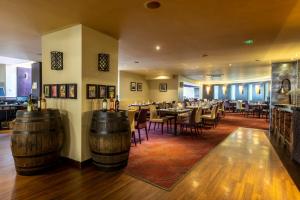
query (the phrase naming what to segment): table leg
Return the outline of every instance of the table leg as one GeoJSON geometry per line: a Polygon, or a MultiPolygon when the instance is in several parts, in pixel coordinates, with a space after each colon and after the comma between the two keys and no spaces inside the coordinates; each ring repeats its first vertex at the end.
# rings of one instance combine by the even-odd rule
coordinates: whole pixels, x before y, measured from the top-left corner
{"type": "Polygon", "coordinates": [[[177,133],[177,119],[178,115],[175,115],[174,124],[174,134],[176,137],[177,133]]]}

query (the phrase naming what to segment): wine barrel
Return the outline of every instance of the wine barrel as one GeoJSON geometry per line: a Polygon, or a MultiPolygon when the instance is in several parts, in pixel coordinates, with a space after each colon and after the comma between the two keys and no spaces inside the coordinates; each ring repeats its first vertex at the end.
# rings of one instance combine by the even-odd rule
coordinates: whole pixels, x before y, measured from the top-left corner
{"type": "Polygon", "coordinates": [[[51,108],[46,110],[49,112],[50,118],[50,127],[51,131],[57,132],[58,135],[59,151],[62,149],[64,142],[65,138],[63,122],[59,111],[58,109],[53,109],[51,108]]]}
{"type": "Polygon", "coordinates": [[[91,125],[89,137],[89,141],[93,162],[98,168],[102,170],[109,171],[120,169],[126,166],[128,161],[129,152],[131,143],[130,142],[131,137],[130,132],[129,125],[128,116],[126,111],[112,112],[94,111],[91,125]]]}
{"type": "Polygon", "coordinates": [[[34,111],[30,112],[24,111],[18,111],[16,115],[16,119],[11,140],[11,146],[12,154],[14,158],[16,170],[18,174],[23,175],[32,175],[37,174],[51,167],[55,164],[59,157],[59,133],[56,126],[54,118],[54,112],[48,111],[34,111]]]}

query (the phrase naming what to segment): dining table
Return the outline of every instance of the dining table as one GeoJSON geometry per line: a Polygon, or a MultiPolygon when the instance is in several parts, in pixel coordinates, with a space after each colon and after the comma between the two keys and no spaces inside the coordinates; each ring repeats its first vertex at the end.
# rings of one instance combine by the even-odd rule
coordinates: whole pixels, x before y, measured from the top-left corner
{"type": "Polygon", "coordinates": [[[253,109],[253,111],[257,113],[258,117],[259,118],[260,118],[262,113],[263,109],[264,108],[268,106],[268,104],[262,103],[249,103],[249,107],[253,109]]]}
{"type": "Polygon", "coordinates": [[[170,116],[174,116],[174,134],[176,137],[177,133],[177,119],[180,114],[188,113],[193,109],[185,108],[179,108],[181,109],[173,108],[167,108],[165,109],[158,109],[159,114],[163,116],[167,116],[166,115],[170,116]]]}
{"type": "Polygon", "coordinates": [[[135,104],[130,104],[129,107],[138,107],[139,110],[141,110],[141,108],[147,106],[152,105],[152,103],[133,103],[135,104]]]}

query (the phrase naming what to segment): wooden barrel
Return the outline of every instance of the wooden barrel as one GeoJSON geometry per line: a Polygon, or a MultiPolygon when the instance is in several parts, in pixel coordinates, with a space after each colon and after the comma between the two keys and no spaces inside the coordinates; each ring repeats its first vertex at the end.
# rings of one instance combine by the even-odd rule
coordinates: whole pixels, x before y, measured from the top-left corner
{"type": "Polygon", "coordinates": [[[58,109],[47,109],[48,113],[49,111],[50,119],[50,127],[51,131],[57,132],[58,136],[59,148],[59,150],[61,150],[63,146],[65,138],[63,122],[59,111],[58,109]]]}
{"type": "Polygon", "coordinates": [[[109,171],[119,169],[124,167],[127,165],[130,147],[130,140],[131,138],[129,125],[128,116],[126,111],[112,112],[94,111],[90,130],[89,141],[93,163],[100,169],[109,171]]]}
{"type": "Polygon", "coordinates": [[[53,123],[54,119],[54,114],[48,111],[35,111],[31,112],[23,111],[18,111],[16,115],[16,119],[11,140],[11,146],[12,154],[14,158],[16,170],[18,174],[23,175],[32,175],[37,174],[51,167],[55,164],[58,159],[59,155],[59,134],[56,127],[55,123],[53,123]]]}

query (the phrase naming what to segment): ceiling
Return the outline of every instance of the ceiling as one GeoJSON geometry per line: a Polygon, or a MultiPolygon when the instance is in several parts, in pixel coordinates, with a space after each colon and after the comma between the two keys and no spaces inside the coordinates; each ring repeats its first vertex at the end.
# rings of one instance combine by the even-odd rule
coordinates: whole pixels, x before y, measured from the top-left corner
{"type": "Polygon", "coordinates": [[[225,74],[217,80],[222,81],[261,79],[270,78],[270,62],[297,59],[296,53],[300,55],[300,0],[294,0],[196,0],[160,0],[162,6],[156,10],[149,10],[144,7],[144,1],[138,0],[121,1],[117,0],[42,0],[28,0],[24,1],[14,0],[0,0],[0,56],[12,57],[29,60],[41,60],[41,35],[49,32],[80,23],[110,35],[119,39],[119,67],[123,70],[127,70],[146,75],[160,75],[181,74],[194,79],[208,81],[212,80],[206,74],[225,74]],[[254,39],[254,44],[250,46],[244,44],[243,40],[254,39]],[[162,46],[160,51],[155,50],[156,45],[162,46]],[[204,54],[209,55],[203,58],[204,54]]]}

